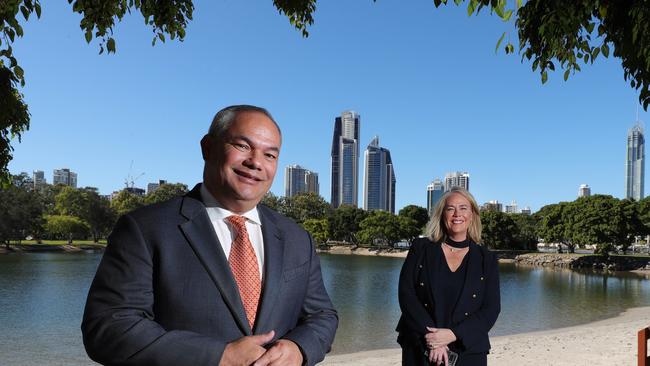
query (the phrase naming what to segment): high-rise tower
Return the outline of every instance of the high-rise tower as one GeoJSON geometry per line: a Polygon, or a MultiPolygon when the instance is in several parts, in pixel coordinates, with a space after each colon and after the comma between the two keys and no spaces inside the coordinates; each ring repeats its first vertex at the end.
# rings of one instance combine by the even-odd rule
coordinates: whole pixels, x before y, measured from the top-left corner
{"type": "Polygon", "coordinates": [[[314,193],[319,194],[318,174],[304,168],[299,165],[290,165],[285,168],[285,197],[291,197],[301,193],[314,193]]]}
{"type": "Polygon", "coordinates": [[[469,174],[466,172],[451,172],[446,174],[445,179],[445,192],[450,190],[454,187],[459,187],[463,188],[469,192],[469,174]]]}
{"type": "Polygon", "coordinates": [[[432,183],[427,186],[427,208],[429,215],[431,215],[436,204],[441,197],[444,193],[444,184],[440,179],[436,178],[432,183]]]}
{"type": "Polygon", "coordinates": [[[379,146],[379,138],[376,136],[370,143],[364,153],[364,175],[363,198],[363,208],[366,210],[382,210],[394,213],[395,209],[395,187],[396,181],[393,164],[389,150],[379,146]]]}
{"type": "Polygon", "coordinates": [[[344,111],[340,117],[336,117],[335,122],[331,154],[332,172],[331,181],[331,204],[335,208],[343,204],[347,204],[357,206],[358,202],[358,175],[359,155],[360,115],[353,111],[344,111]]]}
{"type": "Polygon", "coordinates": [[[638,201],[644,198],[644,162],[645,158],[644,139],[644,131],[640,124],[637,121],[637,124],[629,130],[627,137],[626,179],[626,198],[632,198],[638,201]]]}

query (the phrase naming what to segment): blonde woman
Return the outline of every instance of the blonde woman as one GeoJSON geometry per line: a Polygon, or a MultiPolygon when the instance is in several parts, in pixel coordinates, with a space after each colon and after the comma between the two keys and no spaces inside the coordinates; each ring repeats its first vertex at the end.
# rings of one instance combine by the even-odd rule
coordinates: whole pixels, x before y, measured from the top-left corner
{"type": "Polygon", "coordinates": [[[490,347],[488,333],[494,324],[500,311],[500,296],[498,266],[497,257],[481,244],[481,225],[478,204],[466,189],[455,187],[443,195],[435,207],[426,230],[426,238],[417,239],[413,242],[400,274],[399,285],[399,301],[402,312],[397,328],[398,340],[402,348],[402,365],[441,365],[472,366],[487,365],[487,357],[490,347]]]}

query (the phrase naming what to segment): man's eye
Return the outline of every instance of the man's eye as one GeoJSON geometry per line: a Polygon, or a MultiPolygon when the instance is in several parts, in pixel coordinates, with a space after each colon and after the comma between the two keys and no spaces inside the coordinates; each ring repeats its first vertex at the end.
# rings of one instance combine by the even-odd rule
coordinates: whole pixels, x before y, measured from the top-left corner
{"type": "Polygon", "coordinates": [[[251,150],[250,149],[250,147],[248,145],[239,143],[232,143],[230,144],[238,150],[243,152],[251,150]]]}
{"type": "Polygon", "coordinates": [[[266,159],[272,160],[276,160],[277,158],[277,156],[273,154],[269,153],[268,153],[264,155],[268,158],[266,159]]]}

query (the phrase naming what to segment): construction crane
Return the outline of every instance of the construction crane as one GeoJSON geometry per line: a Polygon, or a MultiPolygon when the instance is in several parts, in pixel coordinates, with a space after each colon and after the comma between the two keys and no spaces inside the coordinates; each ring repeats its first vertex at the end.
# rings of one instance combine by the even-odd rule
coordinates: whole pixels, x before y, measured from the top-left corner
{"type": "Polygon", "coordinates": [[[126,178],[125,179],[125,187],[128,189],[133,189],[135,185],[135,181],[144,175],[146,174],[143,172],[134,177],[132,173],[133,169],[133,165],[134,161],[132,159],[130,166],[128,174],[126,178]]]}

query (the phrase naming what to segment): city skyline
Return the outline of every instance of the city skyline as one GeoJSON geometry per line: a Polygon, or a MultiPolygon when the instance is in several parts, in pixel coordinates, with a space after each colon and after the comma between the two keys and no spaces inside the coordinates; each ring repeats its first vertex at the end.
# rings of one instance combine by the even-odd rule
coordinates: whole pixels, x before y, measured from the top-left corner
{"type": "MultiPolygon", "coordinates": [[[[14,52],[25,71],[26,86],[21,89],[30,108],[31,126],[20,142],[11,140],[15,149],[8,169],[13,173],[54,170],[65,166],[79,174],[78,186],[96,186],[103,195],[122,188],[132,160],[135,173],[146,173],[135,183],[142,186],[160,179],[192,185],[201,181],[203,165],[198,144],[216,111],[227,105],[249,103],[268,108],[282,128],[283,142],[278,168],[295,162],[321,173],[321,196],[330,202],[330,186],[332,119],[342,111],[355,110],[364,116],[359,140],[364,146],[377,134],[390,149],[399,182],[396,191],[396,211],[410,203],[426,207],[426,186],[449,171],[468,171],[472,177],[471,191],[479,203],[495,200],[529,206],[535,211],[546,204],[575,200],[577,186],[588,181],[593,193],[625,198],[625,136],[635,122],[639,94],[624,80],[620,60],[600,58],[564,83],[561,72],[551,73],[543,86],[530,61],[493,49],[504,30],[516,45],[516,32],[487,12],[468,18],[463,7],[434,8],[433,4],[353,3],[335,1],[319,4],[309,38],[302,38],[271,4],[198,2],[185,42],[168,41],[151,47],[151,33],[136,16],[127,15],[115,28],[116,55],[98,55],[98,43],[87,45],[79,26],[80,15],[72,13],[69,4],[54,2],[43,4],[43,18],[22,23],[26,35],[14,43],[14,52]]],[[[282,196],[284,184],[280,170],[270,191],[282,196]]],[[[647,120],[648,113],[640,110],[639,120],[647,120]]]]}

